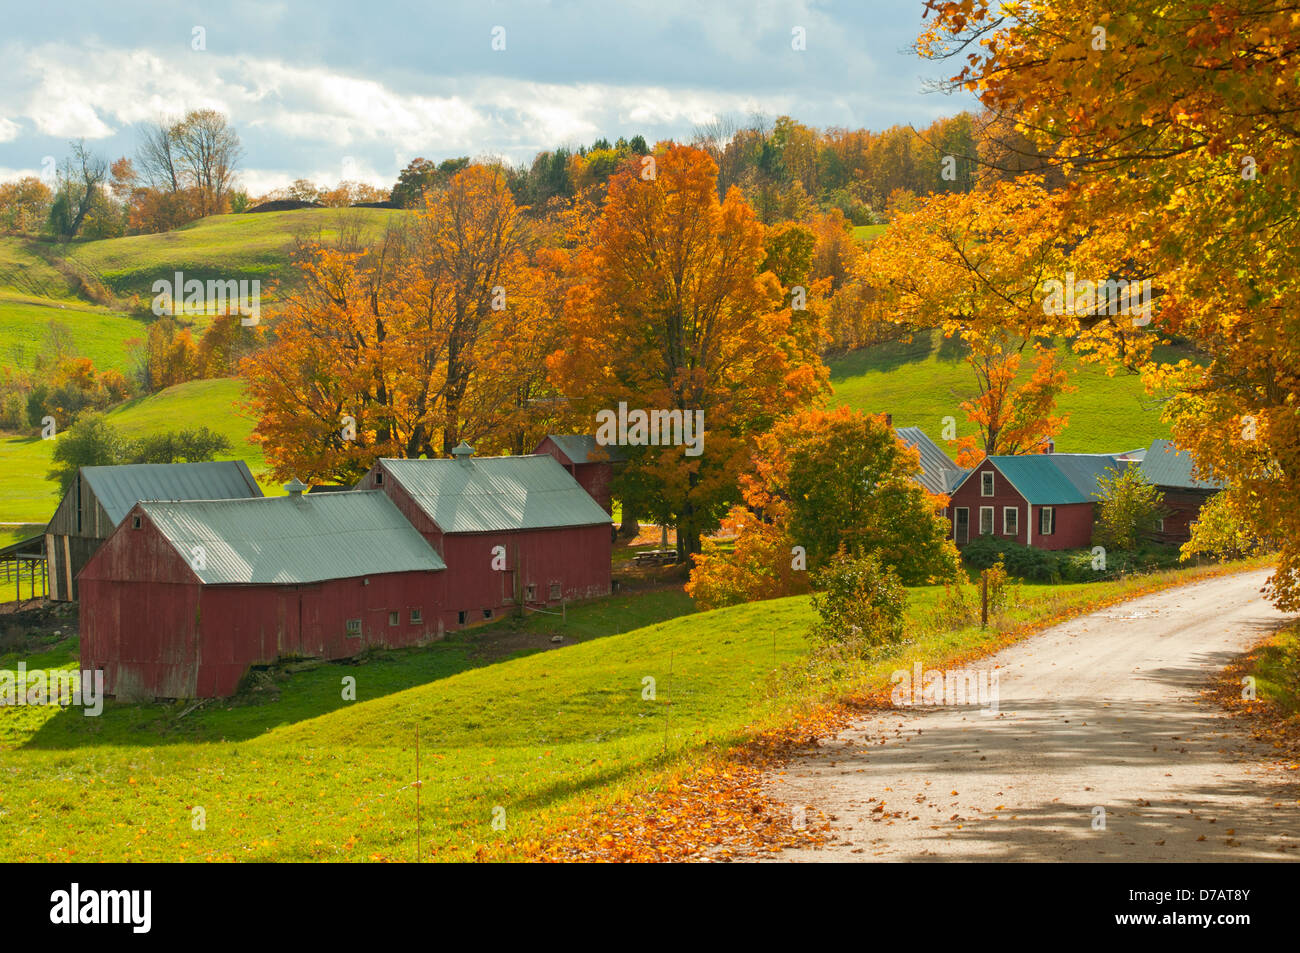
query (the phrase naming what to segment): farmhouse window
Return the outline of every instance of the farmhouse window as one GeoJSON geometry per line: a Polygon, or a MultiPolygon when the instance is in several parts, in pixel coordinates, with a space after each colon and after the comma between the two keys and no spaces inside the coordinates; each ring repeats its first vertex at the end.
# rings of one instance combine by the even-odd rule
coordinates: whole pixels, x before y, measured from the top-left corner
{"type": "Polygon", "coordinates": [[[400,613],[397,611],[389,611],[388,625],[395,626],[399,625],[400,617],[400,613]]]}
{"type": "Polygon", "coordinates": [[[561,584],[557,583],[551,583],[549,589],[549,598],[553,601],[561,599],[561,584]]]}
{"type": "Polygon", "coordinates": [[[410,622],[414,624],[422,622],[422,609],[417,607],[410,609],[410,622]]]}
{"type": "Polygon", "coordinates": [[[1163,533],[1165,530],[1165,520],[1162,518],[1157,521],[1157,528],[1159,532],[1163,533]]]}
{"type": "Polygon", "coordinates": [[[1044,506],[1040,512],[1040,520],[1039,535],[1046,536],[1053,535],[1055,527],[1054,511],[1054,507],[1044,506]]]}
{"type": "Polygon", "coordinates": [[[536,601],[536,584],[530,584],[526,586],[526,601],[531,603],[536,601]]]}
{"type": "Polygon", "coordinates": [[[484,619],[491,619],[493,616],[493,609],[489,608],[482,609],[484,619]]]}
{"type": "Polygon", "coordinates": [[[362,633],[362,619],[350,619],[346,621],[346,633],[348,637],[360,637],[362,633]]]}
{"type": "Polygon", "coordinates": [[[1003,534],[1013,536],[1018,535],[1018,508],[1014,507],[1003,507],[1003,534]]]}
{"type": "Polygon", "coordinates": [[[458,624],[465,625],[467,622],[468,613],[464,610],[458,611],[458,624]]]}
{"type": "Polygon", "coordinates": [[[990,506],[980,507],[980,520],[979,533],[982,535],[992,535],[994,532],[994,508],[990,506]]]}
{"type": "Polygon", "coordinates": [[[994,496],[994,473],[990,470],[981,472],[981,496],[988,497],[994,496]]]}

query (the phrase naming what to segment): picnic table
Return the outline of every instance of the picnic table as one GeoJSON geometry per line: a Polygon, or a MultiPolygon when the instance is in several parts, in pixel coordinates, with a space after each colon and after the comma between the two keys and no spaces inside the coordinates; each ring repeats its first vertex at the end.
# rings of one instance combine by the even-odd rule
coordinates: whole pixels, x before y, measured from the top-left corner
{"type": "Polygon", "coordinates": [[[673,549],[656,550],[642,550],[637,552],[634,557],[634,566],[658,566],[674,564],[677,562],[677,551],[673,549]]]}

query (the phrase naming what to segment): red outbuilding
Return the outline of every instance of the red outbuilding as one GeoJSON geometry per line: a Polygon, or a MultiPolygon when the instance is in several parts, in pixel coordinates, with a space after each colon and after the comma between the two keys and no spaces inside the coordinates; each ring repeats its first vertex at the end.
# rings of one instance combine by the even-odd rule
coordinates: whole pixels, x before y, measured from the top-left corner
{"type": "Polygon", "coordinates": [[[282,657],[347,658],[370,646],[398,647],[440,638],[444,562],[382,492],[351,492],[305,495],[296,480],[287,497],[229,500],[137,503],[79,574],[82,668],[105,672],[105,691],[121,700],[222,697],[233,694],[250,666],[268,664],[282,657]]]}
{"type": "Polygon", "coordinates": [[[454,459],[380,459],[357,485],[358,490],[383,490],[447,565],[442,622],[448,630],[491,619],[519,605],[537,608],[607,595],[611,592],[611,524],[609,515],[558,462],[548,454],[479,458],[463,443],[454,450],[454,459]]]}
{"type": "Polygon", "coordinates": [[[1046,550],[1080,549],[1091,546],[1099,479],[1110,469],[1120,472],[1133,462],[1125,455],[1048,453],[1044,454],[989,456],[962,478],[950,495],[954,539],[959,548],[978,535],[990,535],[1046,550]]]}
{"type": "Polygon", "coordinates": [[[607,513],[613,513],[610,487],[615,466],[623,462],[621,450],[617,445],[607,446],[599,444],[594,436],[552,434],[543,439],[535,449],[533,454],[547,454],[561,464],[607,513]]]}

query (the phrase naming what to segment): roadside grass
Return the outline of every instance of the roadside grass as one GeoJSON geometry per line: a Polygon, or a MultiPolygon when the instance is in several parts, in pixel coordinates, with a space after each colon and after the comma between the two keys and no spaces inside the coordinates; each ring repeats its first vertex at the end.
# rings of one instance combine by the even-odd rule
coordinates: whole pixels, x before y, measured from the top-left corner
{"type": "Polygon", "coordinates": [[[1260,647],[1254,661],[1253,672],[1256,679],[1256,693],[1258,698],[1272,703],[1288,716],[1300,715],[1300,622],[1282,629],[1260,647]]]}
{"type": "Polygon", "coordinates": [[[211,216],[174,231],[93,241],[71,246],[67,254],[80,267],[97,275],[116,295],[152,299],[154,282],[161,279],[171,281],[175,272],[182,271],[186,279],[213,280],[259,279],[264,300],[271,300],[273,291],[268,282],[295,278],[289,257],[295,235],[333,240],[341,229],[353,226],[376,231],[410,213],[381,209],[305,209],[293,211],[211,216]]]}
{"type": "MultiPolygon", "coordinates": [[[[160,726],[156,706],[109,705],[98,720],[71,710],[48,714],[40,725],[6,729],[0,759],[0,857],[6,860],[410,860],[415,858],[414,747],[418,728],[421,748],[423,858],[529,857],[549,834],[696,766],[819,703],[883,679],[915,658],[930,666],[1020,637],[1032,626],[1155,588],[1225,571],[1218,566],[1091,584],[1020,586],[1020,602],[988,633],[971,626],[941,632],[932,624],[942,587],[910,590],[911,642],[842,684],[804,683],[797,675],[810,649],[804,634],[813,618],[807,597],[793,597],[685,615],[563,648],[452,671],[472,658],[459,640],[359,666],[329,665],[294,675],[278,689],[280,702],[258,704],[252,714],[217,702],[160,726]],[[341,701],[341,675],[356,674],[357,702],[341,701]],[[196,806],[205,811],[205,830],[190,826],[196,806]],[[425,682],[403,688],[403,678],[425,682]]],[[[614,600],[606,608],[593,603],[585,620],[595,630],[630,613],[614,600]]]]}
{"type": "MultiPolygon", "coordinates": [[[[943,447],[943,417],[955,417],[957,436],[975,433],[959,404],[974,395],[974,381],[957,345],[935,330],[918,333],[912,341],[891,343],[842,354],[828,359],[835,405],[844,405],[872,413],[892,413],[895,426],[917,426],[943,447]]],[[[1137,376],[1120,372],[1111,377],[1096,365],[1084,365],[1063,347],[1064,361],[1076,391],[1060,396],[1057,410],[1069,415],[1069,422],[1056,441],[1058,452],[1113,452],[1149,446],[1153,438],[1169,436],[1169,427],[1161,422],[1159,407],[1144,404],[1145,394],[1137,376]]],[[[1157,358],[1174,360],[1195,355],[1186,348],[1158,347],[1157,358]]],[[[1022,369],[1020,380],[1028,379],[1029,369],[1022,369]]]]}

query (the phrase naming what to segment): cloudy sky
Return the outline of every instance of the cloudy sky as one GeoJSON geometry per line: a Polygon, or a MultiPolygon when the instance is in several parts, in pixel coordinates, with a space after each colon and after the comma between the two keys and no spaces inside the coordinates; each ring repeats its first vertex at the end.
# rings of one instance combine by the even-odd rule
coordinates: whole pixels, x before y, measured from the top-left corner
{"type": "Polygon", "coordinates": [[[971,101],[926,91],[926,81],[946,72],[908,52],[922,18],[923,0],[753,2],[694,0],[479,0],[454,3],[357,0],[195,2],[120,0],[112,3],[7,3],[0,43],[0,180],[41,173],[49,155],[62,159],[69,139],[82,138],[108,159],[135,153],[138,122],[212,106],[229,114],[244,143],[243,183],[254,195],[302,176],[330,185],[346,177],[388,186],[411,158],[496,155],[522,163],[542,149],[641,134],[648,140],[689,137],[693,127],[716,116],[790,115],[810,125],[878,129],[901,123],[922,124],[971,106],[971,101]],[[802,28],[807,49],[791,49],[796,27],[802,28]]]}

